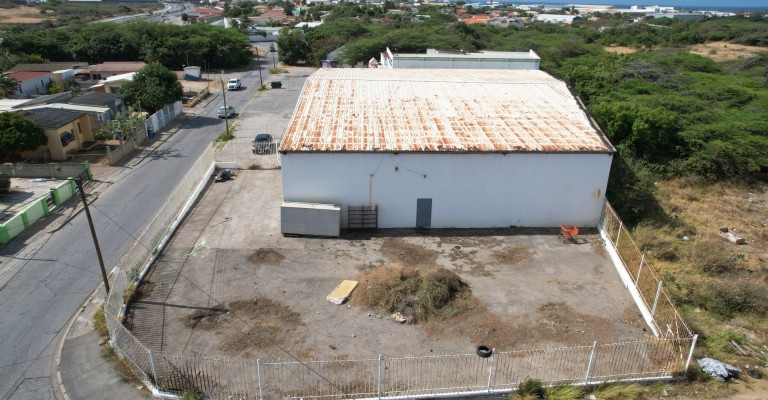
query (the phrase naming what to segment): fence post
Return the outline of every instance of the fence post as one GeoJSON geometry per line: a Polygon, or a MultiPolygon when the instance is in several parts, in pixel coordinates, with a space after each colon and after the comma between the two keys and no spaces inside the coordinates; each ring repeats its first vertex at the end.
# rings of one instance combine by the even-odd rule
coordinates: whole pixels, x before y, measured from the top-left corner
{"type": "Polygon", "coordinates": [[[487,392],[490,392],[491,385],[492,379],[493,368],[495,364],[495,349],[493,349],[491,354],[489,366],[489,373],[487,385],[487,392]]]}
{"type": "Polygon", "coordinates": [[[623,225],[623,221],[620,220],[620,223],[615,243],[618,251],[618,244],[621,232],[623,225]]]}
{"type": "Polygon", "coordinates": [[[155,387],[158,391],[162,391],[161,390],[159,383],[155,364],[153,355],[151,349],[147,349],[148,353],[149,353],[150,363],[152,369],[154,380],[155,387]]]}
{"type": "Polygon", "coordinates": [[[698,336],[698,334],[694,334],[693,338],[689,352],[685,366],[685,371],[687,371],[689,367],[690,361],[691,361],[695,346],[697,342],[698,336]]]}
{"type": "Polygon", "coordinates": [[[657,291],[655,297],[651,312],[651,316],[653,317],[655,316],[655,312],[660,294],[661,288],[662,290],[663,281],[660,280],[657,287],[657,291]]]}
{"type": "Polygon", "coordinates": [[[380,353],[378,356],[378,363],[377,392],[377,399],[381,399],[381,386],[382,366],[382,357],[380,353]]]}
{"type": "Polygon", "coordinates": [[[645,253],[641,253],[641,258],[637,275],[635,281],[635,286],[637,286],[642,269],[643,264],[645,255],[643,254],[645,253]]]}
{"type": "Polygon", "coordinates": [[[584,384],[587,384],[593,367],[596,350],[596,347],[597,341],[594,341],[589,360],[586,373],[584,384]]]}
{"type": "Polygon", "coordinates": [[[257,359],[257,371],[259,390],[259,398],[260,400],[263,398],[262,395],[262,382],[260,366],[260,361],[261,360],[257,359]]]}

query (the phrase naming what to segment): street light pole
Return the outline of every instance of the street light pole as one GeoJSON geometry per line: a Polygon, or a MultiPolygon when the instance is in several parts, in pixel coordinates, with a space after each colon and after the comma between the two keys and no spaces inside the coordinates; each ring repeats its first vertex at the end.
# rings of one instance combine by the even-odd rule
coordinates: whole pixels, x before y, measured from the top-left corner
{"type": "Polygon", "coordinates": [[[86,215],[97,255],[106,292],[108,296],[110,292],[109,283],[102,255],[90,212],[82,184],[82,178],[75,179],[69,178],[75,182],[80,193],[84,209],[86,215]]]}

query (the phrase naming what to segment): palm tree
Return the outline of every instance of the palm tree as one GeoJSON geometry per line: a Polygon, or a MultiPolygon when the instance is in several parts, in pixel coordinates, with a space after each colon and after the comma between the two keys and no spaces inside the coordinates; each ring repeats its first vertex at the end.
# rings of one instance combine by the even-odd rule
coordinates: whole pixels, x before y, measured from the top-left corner
{"type": "Polygon", "coordinates": [[[18,83],[16,79],[10,76],[2,75],[0,78],[0,98],[5,98],[10,96],[15,93],[18,88],[18,83]]]}

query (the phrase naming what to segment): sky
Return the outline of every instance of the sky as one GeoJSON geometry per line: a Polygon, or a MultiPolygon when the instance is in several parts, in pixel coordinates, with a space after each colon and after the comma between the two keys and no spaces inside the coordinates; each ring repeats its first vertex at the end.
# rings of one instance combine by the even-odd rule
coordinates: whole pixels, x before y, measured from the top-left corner
{"type": "MultiPolygon", "coordinates": [[[[610,0],[583,0],[569,1],[547,0],[538,0],[542,3],[553,4],[582,4],[613,5],[622,6],[637,5],[648,6],[652,5],[665,6],[672,6],[678,9],[684,10],[691,9],[704,9],[708,8],[750,10],[764,10],[768,9],[768,0],[731,0],[727,1],[719,0],[664,0],[656,1],[610,0]]],[[[525,0],[521,1],[503,0],[507,3],[518,3],[523,4],[525,0]]]]}

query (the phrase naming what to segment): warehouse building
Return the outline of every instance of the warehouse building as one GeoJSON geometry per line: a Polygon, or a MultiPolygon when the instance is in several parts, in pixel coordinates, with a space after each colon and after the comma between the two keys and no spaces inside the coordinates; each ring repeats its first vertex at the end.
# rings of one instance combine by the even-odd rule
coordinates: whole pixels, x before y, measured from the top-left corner
{"type": "Polygon", "coordinates": [[[516,226],[553,227],[563,224],[591,227],[597,226],[605,200],[605,191],[613,154],[615,149],[591,121],[564,83],[539,70],[351,69],[321,69],[308,78],[280,146],[284,201],[331,204],[339,208],[341,228],[367,226],[358,219],[372,217],[376,227],[484,228],[516,226]],[[369,213],[361,216],[361,207],[369,213]]]}

